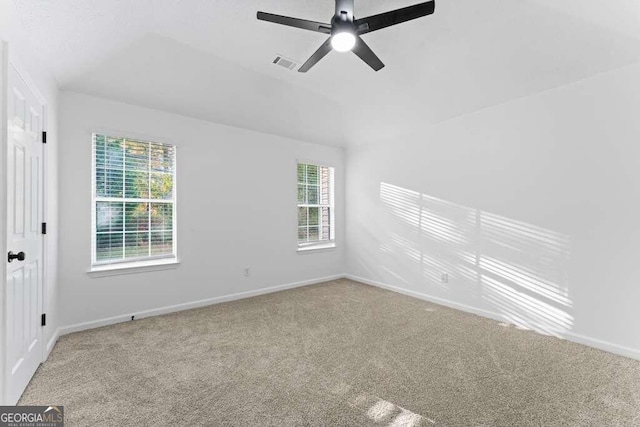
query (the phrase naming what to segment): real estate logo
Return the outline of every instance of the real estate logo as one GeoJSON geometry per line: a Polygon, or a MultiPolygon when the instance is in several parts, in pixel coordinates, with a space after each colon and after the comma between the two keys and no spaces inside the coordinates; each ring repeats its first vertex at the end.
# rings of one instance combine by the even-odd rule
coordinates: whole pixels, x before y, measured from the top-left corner
{"type": "Polygon", "coordinates": [[[0,406],[0,427],[64,427],[64,406],[0,406]]]}

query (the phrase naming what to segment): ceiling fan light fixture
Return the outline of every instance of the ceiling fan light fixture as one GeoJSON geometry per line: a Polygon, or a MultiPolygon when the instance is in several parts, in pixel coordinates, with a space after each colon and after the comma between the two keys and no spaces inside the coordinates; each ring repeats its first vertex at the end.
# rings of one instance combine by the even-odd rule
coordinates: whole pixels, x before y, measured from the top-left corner
{"type": "Polygon", "coordinates": [[[329,23],[308,20],[258,11],[257,18],[259,20],[329,35],[329,36],[304,64],[298,68],[298,72],[306,73],[333,50],[340,52],[346,52],[351,51],[375,71],[381,70],[385,65],[361,37],[362,35],[429,15],[435,12],[435,0],[431,0],[394,10],[358,19],[354,19],[354,0],[335,0],[335,13],[329,23]]]}
{"type": "Polygon", "coordinates": [[[335,34],[331,37],[331,44],[332,48],[338,52],[346,52],[352,50],[356,43],[356,39],[355,35],[351,32],[347,31],[343,31],[335,34]]]}

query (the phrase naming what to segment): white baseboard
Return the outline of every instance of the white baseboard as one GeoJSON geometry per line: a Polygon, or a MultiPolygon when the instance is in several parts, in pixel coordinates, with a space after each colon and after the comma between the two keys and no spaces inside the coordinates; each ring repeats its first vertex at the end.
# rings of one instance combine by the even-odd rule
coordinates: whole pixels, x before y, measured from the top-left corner
{"type": "Polygon", "coordinates": [[[132,314],[137,319],[149,317],[201,307],[257,296],[276,292],[320,283],[345,278],[344,274],[336,275],[296,282],[250,291],[184,303],[131,313],[92,321],[74,324],[62,327],[58,329],[59,336],[75,332],[91,329],[123,322],[130,321],[132,314]]]}
{"type": "MultiPolygon", "coordinates": [[[[508,318],[498,313],[426,294],[349,274],[325,277],[292,283],[202,300],[174,305],[118,316],[70,325],[58,328],[47,344],[46,359],[60,336],[79,331],[105,326],[122,322],[129,321],[132,315],[139,319],[231,301],[267,294],[289,289],[345,278],[369,285],[381,288],[463,311],[502,322],[511,323],[508,318]]],[[[561,333],[560,338],[580,344],[634,359],[640,360],[640,350],[627,347],[575,333],[570,331],[561,333]]]]}
{"type": "MultiPolygon", "coordinates": [[[[505,323],[511,323],[509,319],[498,313],[474,307],[445,299],[414,291],[353,275],[347,273],[346,278],[369,285],[385,289],[413,297],[481,316],[505,323]]],[[[565,331],[558,337],[566,340],[637,360],[640,360],[640,350],[627,347],[601,340],[589,337],[569,331],[565,331]]]]}
{"type": "Polygon", "coordinates": [[[60,336],[60,328],[57,328],[54,333],[53,335],[47,343],[43,359],[43,362],[47,360],[51,352],[58,340],[60,336]]]}
{"type": "Polygon", "coordinates": [[[640,360],[640,350],[638,350],[601,340],[574,333],[570,331],[564,333],[564,338],[570,341],[619,355],[638,360],[640,360]]]}

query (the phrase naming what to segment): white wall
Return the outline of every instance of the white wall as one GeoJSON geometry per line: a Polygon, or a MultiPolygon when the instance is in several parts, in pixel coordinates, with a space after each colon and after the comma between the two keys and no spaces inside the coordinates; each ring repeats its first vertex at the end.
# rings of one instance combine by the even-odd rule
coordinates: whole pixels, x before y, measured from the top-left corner
{"type": "Polygon", "coordinates": [[[410,132],[347,151],[347,270],[352,275],[446,301],[453,305],[631,356],[640,357],[640,203],[640,65],[633,65],[556,89],[410,132]],[[441,273],[449,274],[449,283],[442,283],[441,273]]]}
{"type": "Polygon", "coordinates": [[[343,150],[230,127],[71,92],[63,92],[61,99],[61,144],[60,173],[61,203],[65,208],[60,223],[61,321],[63,332],[76,329],[74,325],[119,316],[128,316],[147,310],[337,275],[344,273],[344,205],[343,150]],[[179,269],[96,278],[88,276],[91,254],[91,132],[109,130],[119,134],[175,143],[177,147],[177,181],[178,255],[181,261],[179,269]],[[296,158],[336,166],[336,195],[337,249],[326,252],[299,255],[297,251],[296,158]],[[251,268],[251,277],[243,277],[244,266],[251,268]]]}
{"type": "MultiPolygon", "coordinates": [[[[49,351],[55,342],[58,324],[58,223],[58,86],[55,79],[48,69],[46,64],[37,57],[26,33],[15,11],[15,2],[3,1],[0,4],[0,39],[8,42],[10,60],[15,63],[22,74],[44,99],[46,104],[45,129],[48,133],[47,144],[45,148],[46,163],[45,178],[46,197],[45,202],[45,219],[48,224],[48,233],[45,239],[46,250],[44,294],[43,308],[47,315],[47,324],[43,329],[43,340],[49,351]]],[[[5,236],[1,236],[2,241],[5,242],[5,236]]],[[[0,186],[3,192],[5,186],[0,186]]]]}

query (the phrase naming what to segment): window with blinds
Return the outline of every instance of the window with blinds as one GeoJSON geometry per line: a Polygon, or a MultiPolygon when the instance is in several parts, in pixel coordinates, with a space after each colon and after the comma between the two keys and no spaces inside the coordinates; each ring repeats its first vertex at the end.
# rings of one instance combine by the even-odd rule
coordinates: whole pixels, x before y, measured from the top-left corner
{"type": "Polygon", "coordinates": [[[307,248],[319,245],[325,245],[334,242],[334,169],[330,167],[303,163],[298,163],[297,168],[298,202],[298,248],[307,248]]]}
{"type": "Polygon", "coordinates": [[[100,265],[168,258],[174,258],[176,254],[175,200],[175,146],[101,134],[93,134],[93,265],[100,265]]]}

